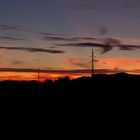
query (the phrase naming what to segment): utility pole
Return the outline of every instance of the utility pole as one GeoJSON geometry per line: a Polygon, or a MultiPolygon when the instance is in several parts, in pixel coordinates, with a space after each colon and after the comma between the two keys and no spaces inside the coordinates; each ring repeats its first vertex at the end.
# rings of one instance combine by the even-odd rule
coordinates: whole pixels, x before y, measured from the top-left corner
{"type": "Polygon", "coordinates": [[[95,61],[94,56],[95,58],[94,54],[94,50],[92,48],[92,56],[91,54],[92,60],[92,66],[91,71],[91,75],[92,77],[95,73],[95,64],[94,63],[95,61]]]}
{"type": "Polygon", "coordinates": [[[38,68],[38,82],[40,82],[40,68],[38,68]]]}

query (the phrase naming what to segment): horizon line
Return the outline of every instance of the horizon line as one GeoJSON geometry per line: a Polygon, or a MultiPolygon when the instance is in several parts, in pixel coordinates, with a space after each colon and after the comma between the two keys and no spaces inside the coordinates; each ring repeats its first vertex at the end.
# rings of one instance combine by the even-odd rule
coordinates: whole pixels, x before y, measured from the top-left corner
{"type": "MultiPolygon", "coordinates": [[[[72,74],[77,73],[82,73],[91,74],[91,71],[93,70],[89,69],[66,69],[68,70],[60,69],[40,69],[34,68],[36,69],[32,68],[0,68],[0,72],[13,72],[17,73],[16,72],[20,73],[24,72],[22,73],[35,73],[39,72],[46,73],[60,73],[58,74],[65,73],[71,74],[74,73],[72,74]]],[[[133,70],[129,70],[117,69],[119,70],[113,69],[95,69],[95,73],[98,74],[105,74],[118,73],[122,72],[129,73],[129,72],[140,73],[140,70],[135,70],[137,69],[133,70]]]]}

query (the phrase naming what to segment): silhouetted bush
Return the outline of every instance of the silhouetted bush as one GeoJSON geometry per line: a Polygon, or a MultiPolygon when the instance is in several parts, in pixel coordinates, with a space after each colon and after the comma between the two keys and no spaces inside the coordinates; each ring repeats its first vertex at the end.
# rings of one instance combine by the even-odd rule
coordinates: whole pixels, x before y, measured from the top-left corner
{"type": "Polygon", "coordinates": [[[67,77],[59,78],[58,80],[54,81],[50,80],[46,80],[45,82],[40,83],[36,81],[1,81],[0,84],[0,96],[43,96],[48,97],[53,96],[57,97],[58,96],[62,97],[66,96],[71,97],[69,96],[76,97],[95,97],[104,98],[111,97],[115,98],[120,97],[127,97],[128,95],[127,90],[133,94],[137,91],[139,91],[140,76],[138,75],[131,75],[124,73],[119,73],[117,74],[108,75],[102,74],[95,75],[92,77],[82,77],[75,79],[71,80],[67,77]]]}

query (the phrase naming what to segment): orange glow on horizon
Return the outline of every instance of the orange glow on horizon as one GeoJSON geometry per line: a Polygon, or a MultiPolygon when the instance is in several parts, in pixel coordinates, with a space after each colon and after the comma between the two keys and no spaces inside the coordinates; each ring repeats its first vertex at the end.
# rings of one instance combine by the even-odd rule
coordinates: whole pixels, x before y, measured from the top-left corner
{"type": "Polygon", "coordinates": [[[99,67],[103,67],[108,69],[112,69],[117,68],[123,69],[127,71],[128,70],[140,69],[140,59],[136,59],[122,58],[101,58],[103,59],[99,59],[99,62],[95,64],[99,67]]]}
{"type": "MultiPolygon", "coordinates": [[[[38,77],[37,73],[24,73],[8,72],[4,72],[0,73],[0,81],[9,80],[24,81],[31,81],[33,80],[38,81],[38,77]]],[[[90,73],[70,73],[72,74],[68,73],[69,74],[65,73],[41,73],[40,76],[39,81],[42,82],[46,80],[57,80],[59,78],[67,76],[71,79],[75,79],[83,76],[90,76],[90,73]]],[[[131,72],[132,71],[126,73],[131,74],[138,74],[140,73],[134,72],[133,71],[131,72]]],[[[107,74],[111,74],[113,73],[109,73],[107,74]]]]}
{"type": "MultiPolygon", "coordinates": [[[[96,73],[101,74],[110,74],[119,72],[123,71],[128,73],[131,74],[139,74],[140,72],[140,59],[119,58],[99,58],[101,59],[96,59],[98,60],[95,64],[96,73]]],[[[65,68],[65,69],[57,71],[54,70],[46,72],[40,72],[39,81],[45,81],[46,79],[55,80],[61,77],[69,76],[71,80],[82,76],[90,76],[91,74],[89,70],[90,70],[90,65],[91,64],[87,65],[87,60],[78,58],[71,58],[64,62],[66,66],[65,68]],[[76,73],[73,69],[76,68],[74,67],[81,68],[80,70],[84,70],[82,71],[84,72],[76,71],[76,73]],[[69,69],[68,68],[66,69],[67,65],[68,67],[69,65],[69,69]],[[85,70],[87,70],[88,68],[88,72],[84,71],[85,70]],[[71,68],[71,71],[68,70],[70,70],[71,68]],[[88,67],[89,65],[89,69],[88,67]],[[66,72],[64,71],[66,70],[66,72]]],[[[16,80],[20,81],[25,80],[29,81],[30,80],[34,80],[38,81],[38,73],[36,72],[8,72],[2,71],[4,72],[0,72],[0,81],[7,80],[16,80]]]]}
{"type": "MultiPolygon", "coordinates": [[[[21,73],[17,72],[0,72],[0,81],[9,80],[25,81],[29,81],[33,80],[38,81],[38,73],[21,72],[19,72],[21,73]]],[[[42,82],[46,80],[57,80],[57,79],[62,77],[69,76],[70,79],[74,79],[82,76],[87,76],[91,75],[89,73],[85,74],[78,73],[74,74],[73,72],[73,74],[67,73],[40,73],[39,80],[41,82],[42,82]]]]}

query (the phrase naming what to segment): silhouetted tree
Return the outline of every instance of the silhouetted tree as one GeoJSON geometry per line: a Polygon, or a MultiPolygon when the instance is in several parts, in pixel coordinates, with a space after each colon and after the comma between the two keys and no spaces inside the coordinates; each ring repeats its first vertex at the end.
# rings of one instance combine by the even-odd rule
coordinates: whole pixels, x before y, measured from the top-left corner
{"type": "Polygon", "coordinates": [[[54,81],[50,80],[46,80],[45,82],[40,83],[36,81],[1,81],[0,84],[0,96],[41,96],[46,97],[53,96],[59,96],[61,97],[66,96],[71,97],[69,96],[76,97],[94,97],[94,99],[97,97],[101,99],[105,100],[108,98],[112,97],[112,99],[126,97],[128,97],[127,90],[132,93],[130,96],[136,92],[136,90],[139,91],[140,76],[138,75],[131,75],[124,73],[117,73],[119,74],[114,74],[110,75],[102,74],[95,75],[92,77],[81,77],[76,79],[70,80],[70,78],[68,77],[59,78],[58,80],[54,81]]]}

